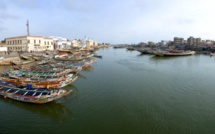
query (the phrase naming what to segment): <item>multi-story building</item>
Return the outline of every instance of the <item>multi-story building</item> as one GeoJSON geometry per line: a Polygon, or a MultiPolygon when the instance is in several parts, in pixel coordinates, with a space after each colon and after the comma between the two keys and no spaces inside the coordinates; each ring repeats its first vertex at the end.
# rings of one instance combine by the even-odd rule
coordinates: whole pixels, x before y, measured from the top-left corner
{"type": "Polygon", "coordinates": [[[51,39],[52,37],[55,49],[71,49],[72,45],[71,47],[72,43],[72,42],[65,38],[59,37],[50,36],[51,39]]]}
{"type": "Polygon", "coordinates": [[[214,41],[210,40],[203,40],[202,43],[203,46],[212,46],[214,41]]]}
{"type": "Polygon", "coordinates": [[[183,44],[184,42],[184,38],[174,37],[174,44],[183,44]]]}
{"type": "Polygon", "coordinates": [[[72,46],[74,47],[78,47],[83,48],[86,49],[84,48],[89,49],[95,47],[99,46],[98,45],[98,43],[92,39],[87,39],[85,36],[85,38],[81,40],[82,39],[74,40],[72,42],[72,46]]]}
{"type": "Polygon", "coordinates": [[[54,50],[53,39],[51,38],[47,38],[40,36],[16,36],[18,37],[13,37],[5,38],[6,44],[5,46],[8,48],[8,51],[29,51],[27,52],[34,51],[39,51],[50,50],[54,50]]]}
{"type": "Polygon", "coordinates": [[[195,38],[191,36],[187,39],[187,44],[190,45],[201,45],[202,43],[201,38],[195,38]]]}

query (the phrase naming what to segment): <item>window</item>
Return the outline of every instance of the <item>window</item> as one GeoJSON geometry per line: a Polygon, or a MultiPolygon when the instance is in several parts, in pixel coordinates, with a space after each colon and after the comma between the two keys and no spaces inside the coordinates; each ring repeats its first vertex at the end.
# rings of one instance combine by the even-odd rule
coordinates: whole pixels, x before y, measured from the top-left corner
{"type": "Polygon", "coordinates": [[[36,44],[36,40],[34,40],[34,44],[36,44]]]}
{"type": "Polygon", "coordinates": [[[49,41],[48,44],[49,46],[49,41]]]}
{"type": "Polygon", "coordinates": [[[28,40],[28,43],[30,43],[30,40],[28,40]]]}

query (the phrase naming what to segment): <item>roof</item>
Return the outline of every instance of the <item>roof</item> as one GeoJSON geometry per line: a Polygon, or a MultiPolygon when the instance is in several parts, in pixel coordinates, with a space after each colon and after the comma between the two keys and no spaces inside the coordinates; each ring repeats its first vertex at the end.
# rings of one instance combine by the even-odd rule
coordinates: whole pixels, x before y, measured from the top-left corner
{"type": "Polygon", "coordinates": [[[41,36],[17,36],[15,37],[9,37],[4,39],[10,39],[23,38],[32,37],[41,38],[45,38],[41,36]]]}
{"type": "Polygon", "coordinates": [[[0,45],[6,45],[6,43],[1,43],[0,41],[0,45]]]}

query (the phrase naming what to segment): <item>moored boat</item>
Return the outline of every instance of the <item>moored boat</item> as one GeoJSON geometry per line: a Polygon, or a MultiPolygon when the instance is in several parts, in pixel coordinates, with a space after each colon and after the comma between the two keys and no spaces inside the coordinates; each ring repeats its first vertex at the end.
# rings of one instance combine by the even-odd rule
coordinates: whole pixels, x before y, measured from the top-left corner
{"type": "Polygon", "coordinates": [[[160,56],[183,56],[194,55],[195,53],[195,51],[189,51],[191,50],[186,51],[182,50],[168,50],[166,51],[158,51],[154,52],[155,55],[160,56]]]}
{"type": "Polygon", "coordinates": [[[3,81],[11,83],[17,85],[27,86],[27,84],[29,84],[33,85],[37,88],[45,88],[50,87],[51,84],[53,88],[60,88],[66,86],[71,83],[75,81],[78,77],[76,74],[71,73],[60,77],[56,76],[57,77],[43,78],[37,76],[29,77],[9,76],[11,77],[7,76],[2,76],[1,79],[3,81]]]}
{"type": "Polygon", "coordinates": [[[36,103],[41,104],[45,103],[50,102],[63,97],[73,92],[73,90],[69,90],[59,89],[55,90],[39,89],[29,89],[17,87],[14,85],[4,82],[5,81],[0,81],[0,95],[4,97],[4,98],[8,98],[19,101],[31,103],[36,103]]]}
{"type": "Polygon", "coordinates": [[[210,56],[215,56],[215,53],[210,53],[210,56]]]}
{"type": "Polygon", "coordinates": [[[34,59],[29,59],[31,60],[27,60],[23,61],[25,60],[12,61],[11,62],[12,64],[17,65],[21,65],[28,64],[34,62],[34,59]]]}

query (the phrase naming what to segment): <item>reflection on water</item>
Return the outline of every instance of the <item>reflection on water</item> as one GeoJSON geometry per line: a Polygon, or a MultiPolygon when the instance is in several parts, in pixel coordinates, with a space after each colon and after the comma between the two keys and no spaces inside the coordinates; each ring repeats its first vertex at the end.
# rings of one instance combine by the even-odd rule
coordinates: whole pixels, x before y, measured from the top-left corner
{"type": "Polygon", "coordinates": [[[71,90],[72,88],[73,92],[72,95],[76,97],[78,97],[79,90],[78,89],[74,84],[70,84],[68,85],[62,89],[66,89],[71,90]]]}
{"type": "Polygon", "coordinates": [[[83,72],[91,72],[95,69],[91,66],[89,66],[87,67],[82,69],[83,72]]]}
{"type": "Polygon", "coordinates": [[[91,72],[80,72],[78,80],[64,88],[74,90],[73,94],[54,102],[42,105],[38,105],[23,103],[7,99],[0,98],[0,125],[0,133],[9,133],[13,134],[16,130],[20,133],[58,133],[69,134],[73,133],[78,134],[108,134],[112,133],[123,134],[149,134],[167,134],[178,133],[182,134],[211,133],[215,133],[214,125],[215,109],[214,105],[215,101],[215,93],[214,86],[215,72],[214,68],[215,64],[215,58],[203,55],[176,57],[158,57],[151,55],[140,55],[137,51],[129,52],[124,49],[110,49],[99,50],[98,54],[105,57],[91,66],[96,69],[91,72]],[[41,116],[45,118],[37,118],[41,116]]]}
{"type": "Polygon", "coordinates": [[[78,73],[78,78],[80,79],[81,78],[86,79],[86,77],[80,73],[78,73]]]}
{"type": "Polygon", "coordinates": [[[73,92],[73,93],[58,100],[43,104],[37,104],[21,102],[10,99],[9,98],[5,99],[2,97],[0,97],[0,101],[5,104],[9,105],[13,107],[15,106],[17,109],[21,109],[20,108],[26,111],[28,111],[32,113],[34,113],[40,117],[48,118],[54,120],[58,122],[61,121],[65,121],[67,120],[66,115],[68,115],[68,113],[71,117],[73,114],[72,109],[66,105],[65,104],[67,103],[64,103],[70,101],[74,98],[77,98],[78,94],[78,88],[74,85],[71,84],[63,88],[64,89],[71,90],[72,88],[73,92]]]}
{"type": "Polygon", "coordinates": [[[72,111],[71,109],[66,107],[59,101],[54,101],[49,103],[43,104],[34,104],[22,102],[16,101],[9,99],[5,99],[2,97],[0,97],[0,101],[7,104],[8,105],[13,106],[11,107],[15,106],[16,108],[20,108],[24,110],[29,111],[38,115],[41,117],[49,118],[55,120],[64,120],[67,118],[64,118],[65,113],[72,115],[72,111]]]}

